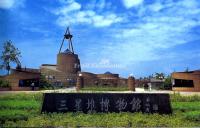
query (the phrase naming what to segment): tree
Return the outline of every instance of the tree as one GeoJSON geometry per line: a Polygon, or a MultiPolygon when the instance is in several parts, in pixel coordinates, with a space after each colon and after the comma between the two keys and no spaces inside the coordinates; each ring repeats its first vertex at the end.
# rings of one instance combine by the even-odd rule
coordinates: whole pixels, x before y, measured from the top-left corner
{"type": "Polygon", "coordinates": [[[11,69],[10,64],[13,63],[17,64],[17,68],[21,68],[21,64],[19,60],[19,57],[21,57],[21,53],[18,48],[15,47],[12,43],[12,41],[8,40],[10,41],[6,41],[3,46],[2,56],[1,54],[0,59],[2,60],[2,64],[0,66],[1,69],[6,69],[8,72],[9,75],[10,69],[11,69]]]}
{"type": "Polygon", "coordinates": [[[166,89],[171,90],[172,87],[171,76],[172,75],[168,75],[165,80],[163,84],[165,90],[166,89]]]}
{"type": "Polygon", "coordinates": [[[165,74],[163,73],[155,73],[155,78],[157,79],[161,79],[161,80],[165,78],[165,74]]]}

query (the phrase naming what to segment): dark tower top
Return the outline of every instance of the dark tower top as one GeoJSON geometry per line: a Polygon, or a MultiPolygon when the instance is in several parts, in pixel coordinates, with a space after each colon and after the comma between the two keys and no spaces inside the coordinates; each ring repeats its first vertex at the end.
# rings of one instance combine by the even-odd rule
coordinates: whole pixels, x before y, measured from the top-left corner
{"type": "Polygon", "coordinates": [[[59,70],[65,73],[66,74],[66,78],[68,79],[72,79],[76,80],[77,73],[80,71],[81,71],[80,61],[77,54],[74,53],[73,48],[72,42],[71,40],[73,36],[70,34],[69,27],[68,27],[64,35],[64,38],[63,38],[61,46],[58,54],[57,55],[57,70],[59,70]],[[69,43],[68,47],[65,51],[61,52],[63,44],[66,38],[67,41],[68,39],[68,45],[69,43]]]}
{"type": "Polygon", "coordinates": [[[63,52],[74,54],[73,45],[72,44],[72,40],[71,40],[73,36],[73,35],[70,34],[69,28],[68,26],[64,35],[64,37],[61,44],[59,51],[60,54],[62,47],[65,40],[65,39],[68,40],[68,48],[63,52]]]}

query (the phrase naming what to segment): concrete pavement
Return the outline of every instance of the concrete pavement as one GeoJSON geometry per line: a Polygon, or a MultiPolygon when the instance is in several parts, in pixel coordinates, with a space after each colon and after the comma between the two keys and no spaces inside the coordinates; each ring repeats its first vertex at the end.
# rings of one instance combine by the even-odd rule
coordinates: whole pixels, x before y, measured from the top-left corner
{"type": "MultiPolygon", "coordinates": [[[[131,91],[80,91],[78,92],[85,93],[89,93],[94,92],[101,93],[99,92],[103,93],[101,92],[106,93],[166,93],[171,94],[178,93],[182,95],[188,96],[193,95],[200,95],[200,92],[180,92],[176,91],[160,90],[153,90],[149,91],[149,90],[147,91],[142,88],[136,88],[136,91],[135,92],[131,91]]],[[[62,93],[77,92],[75,87],[72,87],[68,88],[51,90],[47,90],[33,91],[0,91],[0,96],[1,94],[16,93],[47,93],[51,92],[62,93]]]]}

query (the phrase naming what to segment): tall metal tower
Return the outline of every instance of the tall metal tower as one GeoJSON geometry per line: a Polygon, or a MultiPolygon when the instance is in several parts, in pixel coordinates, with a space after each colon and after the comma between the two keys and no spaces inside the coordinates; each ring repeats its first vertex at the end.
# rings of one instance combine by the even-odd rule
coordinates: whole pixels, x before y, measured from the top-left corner
{"type": "Polygon", "coordinates": [[[66,51],[70,51],[73,55],[74,53],[72,42],[72,37],[74,36],[70,34],[69,28],[68,26],[64,35],[64,37],[61,44],[59,51],[59,53],[60,53],[63,46],[63,44],[66,38],[68,41],[68,47],[66,51]]]}

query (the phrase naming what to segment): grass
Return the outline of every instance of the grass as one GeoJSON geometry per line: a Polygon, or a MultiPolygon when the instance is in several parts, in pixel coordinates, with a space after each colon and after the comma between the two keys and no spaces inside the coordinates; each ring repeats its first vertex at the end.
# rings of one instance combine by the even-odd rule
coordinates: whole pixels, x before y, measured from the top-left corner
{"type": "Polygon", "coordinates": [[[184,114],[185,118],[189,120],[195,121],[200,123],[200,111],[196,110],[197,111],[191,111],[184,114]]]}
{"type": "Polygon", "coordinates": [[[200,127],[200,104],[199,102],[200,96],[190,96],[188,97],[177,94],[170,95],[173,110],[173,114],[169,115],[150,114],[134,113],[122,112],[124,113],[95,113],[91,114],[77,113],[58,113],[44,114],[40,114],[40,110],[42,101],[42,93],[30,94],[18,93],[20,94],[8,94],[0,95],[0,122],[2,126],[7,127],[48,127],[52,126],[59,127],[57,126],[76,127],[81,126],[90,127],[94,126],[103,127],[112,127],[116,126],[121,127],[130,127],[128,126],[137,127],[200,127]]]}
{"type": "Polygon", "coordinates": [[[173,108],[173,110],[184,112],[191,111],[195,111],[200,110],[200,102],[198,101],[194,102],[173,102],[171,103],[173,108]]]}
{"type": "Polygon", "coordinates": [[[15,121],[13,122],[20,120],[27,120],[28,118],[29,113],[26,111],[17,109],[13,110],[7,109],[2,110],[4,111],[0,111],[0,118],[1,122],[10,121],[15,121]]]}
{"type": "Polygon", "coordinates": [[[1,100],[0,107],[0,109],[39,109],[40,103],[41,102],[37,102],[36,100],[31,100],[27,102],[27,100],[1,100]]]}
{"type": "Polygon", "coordinates": [[[170,98],[172,102],[191,102],[200,101],[200,96],[198,95],[185,96],[181,96],[180,93],[175,93],[169,96],[172,96],[170,98]]]}
{"type": "Polygon", "coordinates": [[[20,93],[14,94],[10,93],[12,94],[6,94],[0,95],[0,99],[1,101],[4,100],[19,100],[17,101],[22,100],[33,100],[42,102],[42,93],[32,93],[34,94],[26,93],[20,93]]]}

